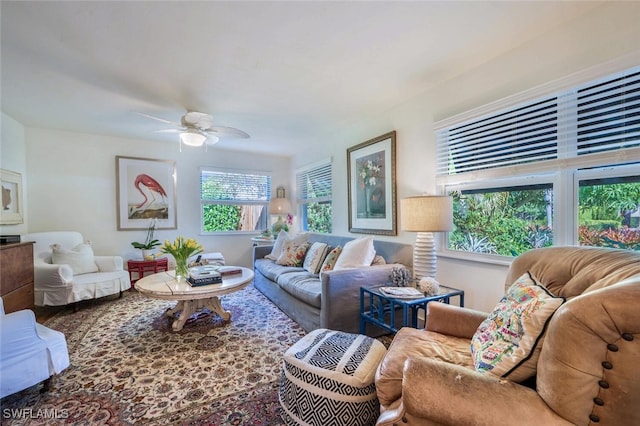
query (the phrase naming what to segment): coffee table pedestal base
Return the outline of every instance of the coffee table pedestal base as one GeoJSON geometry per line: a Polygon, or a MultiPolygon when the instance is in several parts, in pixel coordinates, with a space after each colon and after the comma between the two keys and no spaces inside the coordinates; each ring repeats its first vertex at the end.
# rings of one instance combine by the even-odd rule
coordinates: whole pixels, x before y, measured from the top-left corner
{"type": "Polygon", "coordinates": [[[171,318],[175,318],[172,324],[172,329],[175,331],[180,331],[188,319],[196,312],[205,308],[218,314],[223,320],[228,321],[231,317],[231,312],[224,310],[220,302],[219,298],[214,296],[206,299],[190,300],[180,300],[175,307],[166,311],[166,315],[171,318]]]}

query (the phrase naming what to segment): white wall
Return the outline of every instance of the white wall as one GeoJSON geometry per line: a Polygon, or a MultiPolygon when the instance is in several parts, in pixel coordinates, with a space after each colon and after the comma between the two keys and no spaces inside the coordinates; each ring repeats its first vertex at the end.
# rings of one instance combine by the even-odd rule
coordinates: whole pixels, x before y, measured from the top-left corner
{"type": "MultiPolygon", "coordinates": [[[[636,25],[640,12],[640,3],[620,3],[616,2],[594,9],[580,18],[497,58],[488,58],[487,62],[468,73],[455,77],[376,117],[364,117],[346,129],[342,128],[331,137],[318,140],[316,153],[292,160],[295,168],[322,158],[333,157],[334,200],[334,234],[348,235],[346,148],[393,130],[397,130],[397,199],[436,191],[435,174],[435,136],[433,127],[435,122],[564,77],[591,67],[624,57],[627,64],[640,65],[640,25],[636,25]]],[[[466,306],[482,310],[491,310],[504,292],[504,282],[507,266],[440,257],[438,264],[438,280],[442,283],[465,290],[466,306]]],[[[415,234],[400,231],[395,239],[410,244],[415,241],[415,234]]],[[[381,236],[376,239],[392,239],[381,236]]]]}
{"type": "Polygon", "coordinates": [[[0,235],[19,235],[27,231],[28,227],[28,219],[27,214],[28,210],[27,197],[28,190],[26,168],[26,157],[25,130],[23,125],[4,113],[0,113],[0,168],[4,170],[20,173],[22,177],[23,207],[23,215],[24,221],[22,224],[4,225],[0,225],[0,235]]]}
{"type": "Polygon", "coordinates": [[[172,240],[179,235],[196,238],[209,251],[219,251],[223,253],[228,264],[251,266],[251,243],[249,235],[200,236],[199,170],[200,166],[261,170],[272,172],[274,186],[287,183],[290,160],[284,157],[244,154],[224,150],[216,147],[207,149],[185,147],[179,153],[178,142],[174,144],[152,141],[126,139],[45,129],[26,128],[27,150],[27,173],[29,177],[29,232],[60,230],[79,230],[86,239],[91,239],[96,254],[121,254],[125,259],[140,257],[140,252],[129,245],[133,241],[143,241],[147,231],[118,231],[116,209],[116,155],[154,159],[175,160],[177,169],[177,208],[178,230],[157,230],[156,237],[161,240],[167,239],[172,240]]]}

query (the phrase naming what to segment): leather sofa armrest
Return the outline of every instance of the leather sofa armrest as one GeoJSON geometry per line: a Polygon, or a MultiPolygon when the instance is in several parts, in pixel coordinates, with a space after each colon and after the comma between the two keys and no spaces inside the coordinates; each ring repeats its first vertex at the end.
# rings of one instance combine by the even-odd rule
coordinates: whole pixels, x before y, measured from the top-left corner
{"type": "Polygon", "coordinates": [[[554,413],[534,390],[510,381],[497,378],[488,374],[483,374],[467,368],[424,357],[409,357],[404,365],[402,393],[403,405],[407,415],[417,418],[427,419],[436,424],[447,425],[457,425],[468,424],[506,426],[515,424],[524,425],[568,425],[572,424],[554,413]]]}
{"type": "Polygon", "coordinates": [[[432,302],[427,305],[427,313],[425,329],[431,331],[446,335],[471,339],[480,324],[488,315],[487,313],[444,303],[432,302]]]}
{"type": "Polygon", "coordinates": [[[106,272],[123,271],[123,258],[120,256],[94,256],[94,260],[100,272],[106,272]]]}

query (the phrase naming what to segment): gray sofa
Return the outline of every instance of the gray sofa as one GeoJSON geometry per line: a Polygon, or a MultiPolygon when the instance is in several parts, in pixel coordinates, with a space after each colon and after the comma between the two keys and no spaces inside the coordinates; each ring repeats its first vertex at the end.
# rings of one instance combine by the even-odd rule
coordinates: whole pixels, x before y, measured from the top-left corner
{"type": "MultiPolygon", "coordinates": [[[[383,265],[375,265],[362,268],[324,272],[321,279],[299,267],[278,266],[274,261],[263,258],[272,251],[272,246],[254,246],[254,286],[304,329],[308,332],[315,329],[324,328],[355,333],[359,333],[360,287],[378,287],[389,284],[389,277],[393,267],[404,266],[412,269],[413,246],[393,242],[373,240],[376,254],[382,256],[387,263],[383,265]]],[[[309,242],[325,242],[332,248],[338,245],[342,246],[352,238],[309,233],[309,242]]],[[[368,334],[375,335],[381,333],[368,326],[368,334]]]]}

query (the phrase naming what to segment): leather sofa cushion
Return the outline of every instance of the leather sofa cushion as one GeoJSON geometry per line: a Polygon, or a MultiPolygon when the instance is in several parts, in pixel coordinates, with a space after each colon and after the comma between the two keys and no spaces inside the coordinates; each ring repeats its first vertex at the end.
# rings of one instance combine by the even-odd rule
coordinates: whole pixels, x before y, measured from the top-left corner
{"type": "Polygon", "coordinates": [[[296,298],[308,304],[321,309],[321,282],[317,275],[313,275],[305,271],[303,272],[293,272],[280,275],[277,282],[282,289],[296,298]]]}
{"type": "Polygon", "coordinates": [[[400,329],[394,338],[385,357],[376,372],[376,381],[378,397],[382,406],[387,406],[402,397],[403,371],[405,360],[410,357],[426,357],[462,366],[474,370],[474,364],[470,350],[470,339],[443,335],[438,333],[406,327],[400,329]]]}

